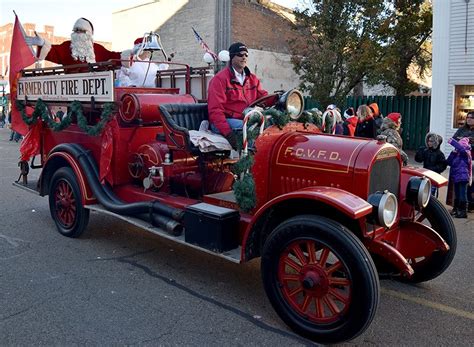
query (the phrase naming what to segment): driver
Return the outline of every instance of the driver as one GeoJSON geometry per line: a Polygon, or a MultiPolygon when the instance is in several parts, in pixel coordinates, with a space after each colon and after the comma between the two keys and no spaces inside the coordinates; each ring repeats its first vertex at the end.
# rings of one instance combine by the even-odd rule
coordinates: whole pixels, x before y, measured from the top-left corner
{"type": "Polygon", "coordinates": [[[237,139],[234,131],[243,129],[243,110],[256,100],[268,94],[268,92],[262,88],[260,81],[255,75],[251,73],[247,66],[248,50],[244,43],[236,42],[229,47],[229,66],[218,73],[211,79],[208,90],[208,101],[209,119],[212,131],[222,134],[229,142],[234,149],[237,149],[237,139]]]}

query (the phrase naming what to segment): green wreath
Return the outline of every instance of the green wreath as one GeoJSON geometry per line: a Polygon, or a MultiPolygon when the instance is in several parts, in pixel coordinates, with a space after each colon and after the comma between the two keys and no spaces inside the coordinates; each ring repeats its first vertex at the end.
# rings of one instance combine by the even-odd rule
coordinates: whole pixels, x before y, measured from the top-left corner
{"type": "Polygon", "coordinates": [[[50,116],[48,108],[42,99],[38,99],[36,103],[35,108],[31,117],[27,117],[25,110],[25,103],[19,100],[16,101],[16,105],[22,116],[23,121],[28,125],[36,124],[39,119],[45,122],[49,128],[56,132],[67,128],[72,124],[73,115],[76,115],[77,123],[80,129],[90,136],[96,136],[100,134],[108,121],[113,117],[111,116],[115,109],[115,103],[105,103],[99,121],[96,125],[92,126],[87,125],[87,119],[83,113],[82,105],[79,101],[75,100],[69,105],[67,114],[64,116],[60,122],[55,122],[50,116]]]}

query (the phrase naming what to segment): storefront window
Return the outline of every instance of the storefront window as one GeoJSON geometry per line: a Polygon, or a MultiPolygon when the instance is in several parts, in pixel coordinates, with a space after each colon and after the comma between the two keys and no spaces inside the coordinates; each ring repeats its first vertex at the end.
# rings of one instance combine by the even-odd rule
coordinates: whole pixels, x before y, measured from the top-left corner
{"type": "Polygon", "coordinates": [[[455,104],[453,122],[453,128],[458,128],[466,123],[465,122],[467,113],[474,110],[474,85],[459,85],[455,87],[455,104]]]}

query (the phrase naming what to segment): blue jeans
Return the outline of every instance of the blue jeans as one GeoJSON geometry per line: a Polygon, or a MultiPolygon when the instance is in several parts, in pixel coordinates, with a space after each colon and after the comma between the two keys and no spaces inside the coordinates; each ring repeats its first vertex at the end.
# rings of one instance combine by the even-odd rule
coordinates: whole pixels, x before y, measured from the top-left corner
{"type": "Polygon", "coordinates": [[[456,200],[457,198],[459,202],[462,203],[466,203],[467,201],[467,195],[468,183],[467,181],[463,181],[461,182],[455,182],[454,185],[454,195],[456,200]]]}
{"type": "MultiPolygon", "coordinates": [[[[227,118],[226,120],[232,130],[236,130],[238,131],[243,129],[243,120],[231,118],[227,118]]],[[[212,132],[219,134],[220,134],[219,130],[215,127],[215,125],[211,123],[210,125],[212,132]]]]}

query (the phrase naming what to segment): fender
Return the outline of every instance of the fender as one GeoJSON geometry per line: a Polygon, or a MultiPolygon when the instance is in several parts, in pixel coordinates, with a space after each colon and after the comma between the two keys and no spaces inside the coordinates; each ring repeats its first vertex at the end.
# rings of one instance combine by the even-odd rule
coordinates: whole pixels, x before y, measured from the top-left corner
{"type": "Polygon", "coordinates": [[[448,180],[443,176],[433,171],[427,169],[414,167],[412,166],[402,167],[401,175],[400,194],[399,202],[405,200],[406,193],[406,189],[408,182],[411,177],[427,177],[431,182],[432,186],[437,187],[442,187],[448,185],[448,180]]]}
{"type": "Polygon", "coordinates": [[[418,222],[406,221],[402,220],[398,228],[394,228],[375,239],[365,239],[363,242],[370,253],[379,255],[399,270],[402,277],[410,278],[415,272],[411,265],[407,259],[424,258],[429,258],[436,252],[446,253],[450,250],[449,246],[439,234],[430,227],[418,222]]]}
{"type": "Polygon", "coordinates": [[[41,193],[42,196],[46,195],[50,192],[44,191],[43,179],[50,179],[54,173],[54,171],[50,173],[50,170],[55,170],[65,165],[60,165],[57,167],[58,160],[62,162],[66,162],[68,166],[72,168],[75,174],[78,179],[78,184],[81,191],[82,199],[82,204],[85,205],[95,203],[96,199],[95,199],[79,165],[72,155],[64,152],[55,152],[50,155],[47,160],[42,171],[40,179],[41,193]],[[44,177],[46,172],[48,177],[44,177]]]}
{"type": "Polygon", "coordinates": [[[241,260],[245,261],[245,254],[246,244],[254,225],[266,211],[282,202],[297,199],[303,199],[321,202],[338,210],[350,218],[356,220],[369,214],[372,210],[372,205],[363,199],[349,192],[338,188],[318,186],[319,187],[310,187],[306,188],[279,196],[269,201],[258,209],[245,230],[242,240],[241,260]]]}

